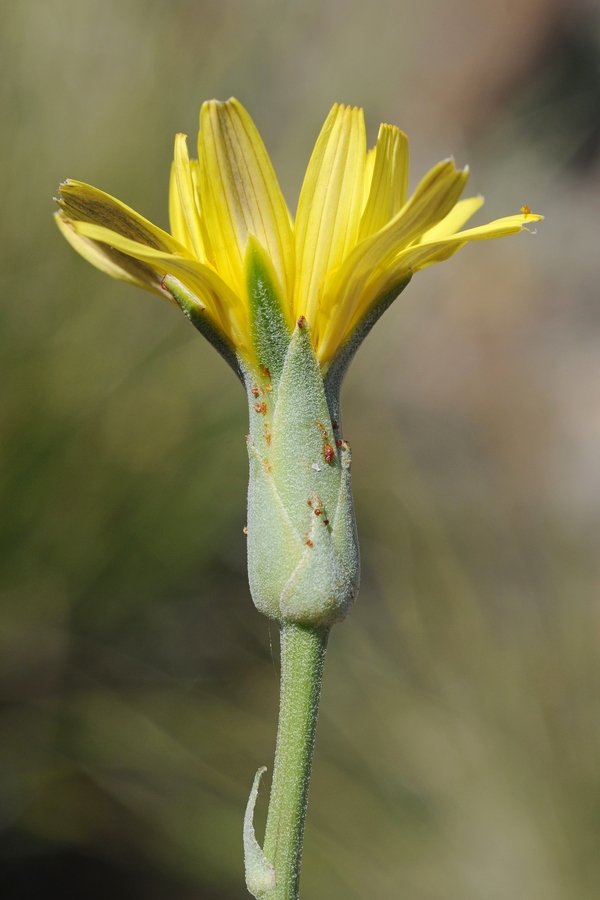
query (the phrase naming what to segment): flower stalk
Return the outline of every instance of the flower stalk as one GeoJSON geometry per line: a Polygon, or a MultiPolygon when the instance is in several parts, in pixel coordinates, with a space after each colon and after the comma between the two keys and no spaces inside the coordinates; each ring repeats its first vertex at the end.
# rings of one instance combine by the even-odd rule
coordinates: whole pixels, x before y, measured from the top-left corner
{"type": "MultiPolygon", "coordinates": [[[[275,760],[264,844],[264,857],[272,867],[273,879],[267,879],[265,888],[263,860],[254,868],[247,863],[252,857],[252,849],[247,847],[254,833],[245,832],[246,878],[248,889],[259,900],[296,900],[298,893],[305,821],[322,679],[329,629],[320,629],[288,623],[281,627],[281,672],[280,707],[275,760]]],[[[249,804],[251,817],[253,809],[252,797],[249,804]]]]}

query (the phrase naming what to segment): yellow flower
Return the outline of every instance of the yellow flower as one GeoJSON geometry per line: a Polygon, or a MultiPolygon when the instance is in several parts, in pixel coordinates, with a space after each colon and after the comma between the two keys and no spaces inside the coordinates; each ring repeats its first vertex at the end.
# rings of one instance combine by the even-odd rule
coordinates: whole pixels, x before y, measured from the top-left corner
{"type": "Polygon", "coordinates": [[[327,118],[312,153],[300,194],[295,223],[288,210],[264,144],[249,114],[234,98],[225,102],[209,101],[201,109],[197,160],[189,160],[185,134],[176,135],[169,198],[171,235],[157,227],[118,200],[82,182],[69,180],[61,186],[57,222],[64,236],[81,255],[104,272],[174,300],[173,284],[181,286],[194,310],[201,313],[216,341],[251,365],[256,362],[249,309],[247,269],[250,255],[258,254],[290,329],[301,315],[308,321],[317,358],[324,372],[338,352],[377,306],[400,292],[415,271],[449,258],[469,241],[512,235],[542,218],[524,207],[520,213],[468,230],[459,231],[484,202],[481,196],[460,200],[469,170],[457,170],[452,159],[437,164],[422,180],[407,200],[408,150],[407,138],[396,126],[381,125],[376,146],[367,153],[363,110],[335,104],[327,118]]]}

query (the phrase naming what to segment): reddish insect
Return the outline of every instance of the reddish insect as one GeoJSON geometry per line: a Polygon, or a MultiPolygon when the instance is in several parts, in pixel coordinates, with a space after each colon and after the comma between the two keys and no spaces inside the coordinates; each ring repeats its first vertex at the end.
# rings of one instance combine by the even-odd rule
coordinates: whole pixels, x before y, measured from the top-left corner
{"type": "Polygon", "coordinates": [[[333,460],[335,455],[335,451],[331,445],[327,443],[324,447],[324,458],[326,463],[330,464],[333,460]]]}

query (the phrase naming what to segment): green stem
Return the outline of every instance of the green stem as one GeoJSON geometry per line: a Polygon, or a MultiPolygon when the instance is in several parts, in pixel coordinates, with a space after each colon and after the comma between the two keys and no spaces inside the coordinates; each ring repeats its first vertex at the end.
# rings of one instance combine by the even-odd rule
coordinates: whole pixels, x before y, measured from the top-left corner
{"type": "Polygon", "coordinates": [[[283,624],[281,631],[281,676],[279,721],[274,768],[263,853],[275,869],[276,885],[268,895],[268,900],[297,900],[298,896],[305,820],[322,678],[328,635],[328,630],[310,628],[294,624],[283,624]]]}

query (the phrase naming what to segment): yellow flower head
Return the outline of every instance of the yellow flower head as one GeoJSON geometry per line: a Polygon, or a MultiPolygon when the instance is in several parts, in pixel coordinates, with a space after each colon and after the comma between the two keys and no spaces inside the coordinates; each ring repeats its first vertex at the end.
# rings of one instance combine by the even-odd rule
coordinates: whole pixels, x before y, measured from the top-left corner
{"type": "Polygon", "coordinates": [[[266,149],[250,116],[237,100],[206,102],[201,109],[197,161],[189,158],[185,135],[177,134],[170,184],[169,207],[171,234],[163,231],[114,198],[82,182],[69,180],[61,186],[57,222],[64,236],[83,257],[108,274],[150,290],[181,305],[192,319],[202,318],[214,343],[253,366],[256,362],[248,272],[258,266],[290,329],[301,316],[308,322],[316,356],[324,372],[368,317],[399,293],[415,271],[450,257],[468,242],[519,233],[526,224],[542,219],[524,207],[520,213],[469,230],[460,230],[483,203],[481,196],[460,200],[469,170],[457,170],[452,159],[437,164],[423,179],[407,200],[408,146],[406,137],[396,126],[381,125],[376,146],[367,153],[363,110],[335,104],[327,118],[312,153],[300,194],[295,222],[289,213],[266,149]]]}

